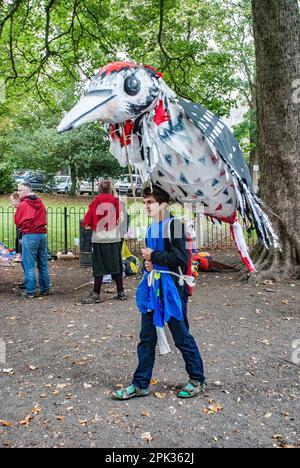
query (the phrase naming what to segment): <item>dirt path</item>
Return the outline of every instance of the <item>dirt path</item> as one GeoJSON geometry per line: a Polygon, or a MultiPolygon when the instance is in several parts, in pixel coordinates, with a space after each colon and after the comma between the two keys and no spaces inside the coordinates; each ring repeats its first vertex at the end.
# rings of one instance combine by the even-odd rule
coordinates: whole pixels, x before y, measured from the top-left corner
{"type": "MultiPolygon", "coordinates": [[[[125,281],[130,300],[125,303],[114,302],[108,294],[106,303],[94,307],[78,305],[81,292],[75,294],[73,288],[90,280],[90,272],[79,269],[76,263],[52,263],[51,270],[54,294],[47,298],[21,301],[13,287],[21,277],[17,271],[1,271],[0,297],[1,301],[0,324],[0,337],[6,342],[6,364],[0,364],[0,447],[150,447],[252,447],[295,446],[300,442],[299,413],[300,366],[292,362],[292,343],[300,337],[300,282],[261,285],[256,287],[238,283],[235,274],[210,274],[202,277],[192,299],[190,314],[191,329],[199,344],[205,363],[209,387],[206,396],[187,401],[180,401],[175,394],[176,386],[187,381],[181,357],[172,345],[172,354],[157,358],[151,397],[116,403],[110,397],[110,390],[122,383],[129,383],[136,364],[136,346],[138,338],[140,317],[136,310],[134,295],[138,280],[134,278],[125,281]]],[[[300,357],[294,349],[294,357],[300,357]]]]}

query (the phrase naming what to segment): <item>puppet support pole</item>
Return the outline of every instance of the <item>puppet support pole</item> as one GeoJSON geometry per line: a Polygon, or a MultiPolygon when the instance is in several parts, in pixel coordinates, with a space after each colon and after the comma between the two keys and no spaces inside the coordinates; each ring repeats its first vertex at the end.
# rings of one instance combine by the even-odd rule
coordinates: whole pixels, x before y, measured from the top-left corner
{"type": "Polygon", "coordinates": [[[170,346],[169,346],[168,342],[164,328],[158,327],[156,327],[158,341],[159,351],[160,349],[160,354],[163,355],[167,354],[171,352],[170,346]]]}

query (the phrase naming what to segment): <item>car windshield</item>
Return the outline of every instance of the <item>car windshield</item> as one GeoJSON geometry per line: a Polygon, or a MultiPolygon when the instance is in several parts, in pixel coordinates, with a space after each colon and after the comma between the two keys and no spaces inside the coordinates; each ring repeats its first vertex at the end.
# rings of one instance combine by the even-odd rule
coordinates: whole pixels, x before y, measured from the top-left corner
{"type": "Polygon", "coordinates": [[[56,176],[54,179],[55,182],[58,183],[63,183],[67,182],[67,177],[63,176],[56,176]]]}
{"type": "MultiPolygon", "coordinates": [[[[130,183],[131,185],[131,180],[129,175],[127,175],[123,177],[120,179],[121,184],[122,183],[130,183]]],[[[133,175],[132,174],[132,179],[134,183],[139,183],[140,181],[140,180],[139,176],[133,175]]]]}
{"type": "Polygon", "coordinates": [[[28,174],[28,171],[26,170],[17,170],[19,171],[15,171],[13,175],[15,177],[20,177],[24,176],[28,174]]]}

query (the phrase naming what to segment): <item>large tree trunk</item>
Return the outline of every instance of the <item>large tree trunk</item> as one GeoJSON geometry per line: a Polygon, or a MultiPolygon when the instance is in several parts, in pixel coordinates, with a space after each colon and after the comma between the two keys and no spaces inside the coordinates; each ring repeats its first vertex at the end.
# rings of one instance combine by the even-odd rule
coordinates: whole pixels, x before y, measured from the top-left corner
{"type": "Polygon", "coordinates": [[[251,99],[249,120],[250,136],[250,148],[249,167],[251,175],[253,178],[257,175],[254,170],[254,166],[258,164],[257,153],[257,123],[256,100],[256,84],[252,84],[251,89],[251,99]]]}
{"type": "Polygon", "coordinates": [[[257,96],[258,156],[261,174],[260,183],[260,193],[263,200],[272,210],[276,215],[269,213],[282,242],[282,254],[271,252],[262,256],[261,268],[271,274],[285,276],[300,275],[300,102],[294,89],[295,81],[300,78],[300,32],[299,9],[297,0],[252,0],[256,54],[257,76],[257,96]]]}

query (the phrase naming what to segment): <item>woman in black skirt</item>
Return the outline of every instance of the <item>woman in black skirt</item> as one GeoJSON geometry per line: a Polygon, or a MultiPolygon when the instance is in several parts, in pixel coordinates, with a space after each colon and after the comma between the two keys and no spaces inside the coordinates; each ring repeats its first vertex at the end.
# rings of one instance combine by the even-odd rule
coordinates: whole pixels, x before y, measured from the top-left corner
{"type": "Polygon", "coordinates": [[[98,189],[99,194],[92,202],[82,224],[84,228],[93,230],[92,241],[92,258],[94,282],[94,289],[88,298],[81,300],[82,304],[96,304],[101,302],[100,295],[104,275],[111,275],[117,286],[117,295],[115,299],[126,301],[127,297],[124,291],[123,280],[123,266],[121,252],[121,242],[119,228],[120,221],[122,216],[120,202],[114,195],[114,188],[111,180],[104,180],[100,182],[98,189]]]}

